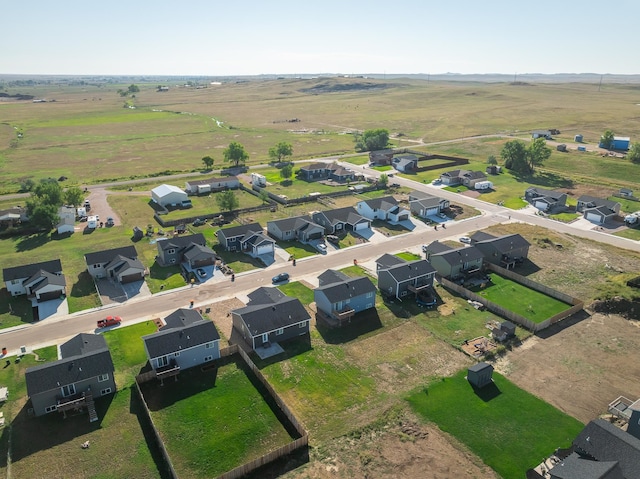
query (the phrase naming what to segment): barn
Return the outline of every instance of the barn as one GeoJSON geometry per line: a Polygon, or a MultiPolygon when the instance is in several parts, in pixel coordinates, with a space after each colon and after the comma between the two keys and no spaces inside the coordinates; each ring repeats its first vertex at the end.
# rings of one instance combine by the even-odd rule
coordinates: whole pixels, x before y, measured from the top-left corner
{"type": "Polygon", "coordinates": [[[178,187],[172,185],[162,184],[151,191],[153,201],[162,206],[187,206],[191,203],[186,192],[178,187]]]}

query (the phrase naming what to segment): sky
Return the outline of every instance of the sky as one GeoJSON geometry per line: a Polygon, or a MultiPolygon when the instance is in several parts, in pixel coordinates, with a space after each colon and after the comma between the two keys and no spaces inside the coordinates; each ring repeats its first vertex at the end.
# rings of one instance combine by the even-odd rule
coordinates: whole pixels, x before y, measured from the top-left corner
{"type": "Polygon", "coordinates": [[[619,0],[614,4],[567,0],[506,1],[502,0],[399,0],[391,1],[367,0],[185,0],[111,0],[106,2],[71,0],[4,0],[0,9],[0,74],[233,76],[237,75],[334,73],[345,74],[459,73],[464,74],[589,73],[640,74],[640,40],[635,23],[640,16],[639,0],[619,0]]]}

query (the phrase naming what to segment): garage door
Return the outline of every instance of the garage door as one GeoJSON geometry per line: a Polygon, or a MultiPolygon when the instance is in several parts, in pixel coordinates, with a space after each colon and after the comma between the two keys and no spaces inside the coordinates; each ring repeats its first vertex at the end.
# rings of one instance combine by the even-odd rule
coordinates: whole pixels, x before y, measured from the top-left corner
{"type": "Polygon", "coordinates": [[[405,221],[409,219],[409,215],[408,214],[404,214],[399,216],[398,221],[405,221]]]}
{"type": "Polygon", "coordinates": [[[269,254],[273,252],[273,246],[270,244],[267,245],[259,246],[256,251],[257,254],[260,255],[269,254]]]}
{"type": "Polygon", "coordinates": [[[319,232],[311,234],[308,237],[309,240],[313,240],[322,238],[323,234],[322,232],[319,232]]]}
{"type": "Polygon", "coordinates": [[[602,216],[596,213],[592,213],[588,212],[586,215],[586,219],[592,222],[599,223],[603,222],[602,221],[602,216]]]}
{"type": "Polygon", "coordinates": [[[369,223],[365,222],[361,223],[359,223],[353,226],[355,231],[367,229],[369,227],[369,223]]]}
{"type": "Polygon", "coordinates": [[[52,291],[44,293],[42,293],[39,297],[39,301],[45,301],[54,299],[58,299],[61,295],[61,291],[57,290],[59,291],[52,291]]]}
{"type": "Polygon", "coordinates": [[[534,206],[538,209],[542,210],[546,210],[546,209],[548,205],[546,202],[542,202],[538,201],[534,203],[534,206]]]}
{"type": "Polygon", "coordinates": [[[124,275],[123,275],[120,281],[120,282],[124,284],[141,280],[143,279],[143,274],[141,273],[134,273],[136,274],[124,275]]]}

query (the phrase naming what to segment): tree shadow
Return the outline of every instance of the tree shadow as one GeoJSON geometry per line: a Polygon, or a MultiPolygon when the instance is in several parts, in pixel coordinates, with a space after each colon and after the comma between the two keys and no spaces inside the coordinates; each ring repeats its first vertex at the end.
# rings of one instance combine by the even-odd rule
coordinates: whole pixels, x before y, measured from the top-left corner
{"type": "Polygon", "coordinates": [[[97,293],[93,279],[89,273],[89,272],[85,270],[79,274],[71,289],[70,296],[76,298],[88,296],[97,293]]]}
{"type": "Polygon", "coordinates": [[[16,246],[16,252],[22,252],[32,250],[40,247],[46,244],[51,240],[51,236],[47,233],[40,233],[25,237],[18,242],[16,246]]]}
{"type": "Polygon", "coordinates": [[[575,185],[572,179],[564,177],[548,172],[540,172],[540,171],[533,174],[523,174],[515,172],[510,173],[516,181],[525,183],[550,189],[562,188],[573,189],[575,185]]]}

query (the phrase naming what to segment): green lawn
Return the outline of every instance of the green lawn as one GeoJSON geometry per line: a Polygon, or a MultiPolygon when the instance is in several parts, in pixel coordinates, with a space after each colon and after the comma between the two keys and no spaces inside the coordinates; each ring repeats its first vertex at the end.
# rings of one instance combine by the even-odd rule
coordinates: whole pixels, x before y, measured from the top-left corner
{"type": "Polygon", "coordinates": [[[569,223],[583,215],[576,213],[558,213],[560,214],[555,214],[548,216],[551,218],[558,221],[566,223],[569,223]]]}
{"type": "Polygon", "coordinates": [[[112,356],[116,373],[116,383],[129,385],[133,383],[135,376],[140,373],[140,369],[144,366],[147,361],[147,357],[141,337],[156,332],[157,328],[153,321],[148,321],[124,327],[120,327],[109,330],[103,333],[112,356]]]}
{"type": "Polygon", "coordinates": [[[444,378],[410,395],[407,399],[414,411],[426,421],[434,422],[442,430],[452,435],[466,445],[488,465],[504,478],[514,478],[523,477],[526,470],[537,465],[557,448],[568,447],[583,427],[581,423],[531,394],[522,390],[497,373],[492,374],[495,383],[475,392],[465,378],[467,370],[462,370],[450,378],[444,378]]]}
{"type": "Polygon", "coordinates": [[[484,288],[471,288],[472,291],[503,307],[528,319],[536,323],[541,322],[570,307],[571,306],[556,299],[517,283],[494,273],[490,273],[491,282],[484,288]]]}
{"type": "Polygon", "coordinates": [[[635,227],[637,228],[630,228],[619,231],[613,234],[616,236],[618,236],[638,241],[640,241],[640,228],[635,227]]]}
{"type": "Polygon", "coordinates": [[[623,198],[615,196],[612,196],[607,199],[621,204],[621,213],[632,213],[640,211],[640,201],[630,200],[632,199],[623,198]]]}
{"type": "Polygon", "coordinates": [[[401,252],[394,255],[396,256],[407,261],[413,261],[418,260],[423,258],[421,256],[414,253],[406,252],[401,252]]]}
{"type": "MultiPolygon", "coordinates": [[[[182,218],[188,218],[215,213],[221,211],[218,205],[217,200],[219,193],[212,193],[205,196],[194,196],[190,197],[193,207],[186,209],[175,209],[166,214],[161,215],[163,220],[167,221],[172,220],[176,220],[182,218]]],[[[257,207],[264,204],[261,199],[243,190],[233,190],[238,202],[238,209],[257,207]]],[[[153,208],[149,207],[150,216],[153,216],[153,208]]]]}
{"type": "Polygon", "coordinates": [[[278,240],[276,244],[289,253],[289,255],[297,259],[317,255],[320,253],[315,248],[308,244],[306,244],[296,241],[284,241],[278,240]]]}
{"type": "Polygon", "coordinates": [[[278,289],[283,293],[288,296],[298,298],[303,305],[308,305],[314,301],[314,291],[301,283],[296,281],[294,281],[278,286],[278,289]]]}
{"type": "Polygon", "coordinates": [[[288,443],[292,439],[247,375],[243,364],[238,360],[217,368],[217,378],[214,370],[203,372],[196,368],[182,372],[178,382],[169,379],[162,387],[157,381],[143,383],[142,389],[151,410],[152,417],[161,435],[179,477],[186,478],[214,477],[288,443]]]}

